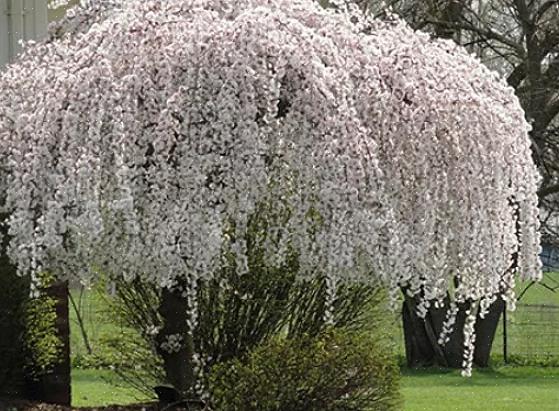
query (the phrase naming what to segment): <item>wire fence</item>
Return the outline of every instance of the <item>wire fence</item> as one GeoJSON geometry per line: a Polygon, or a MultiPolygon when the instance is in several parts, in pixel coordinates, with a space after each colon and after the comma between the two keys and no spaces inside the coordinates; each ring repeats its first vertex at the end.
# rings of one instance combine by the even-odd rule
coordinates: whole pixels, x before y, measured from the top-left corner
{"type": "Polygon", "coordinates": [[[554,360],[559,361],[559,305],[533,304],[519,304],[515,312],[507,313],[503,318],[496,337],[492,354],[501,355],[507,360],[518,360],[528,362],[534,362],[554,360]]]}
{"type": "MultiPolygon", "coordinates": [[[[547,304],[535,304],[519,303],[514,312],[508,312],[501,317],[492,348],[492,358],[497,359],[504,359],[512,362],[537,363],[551,362],[559,365],[559,305],[547,304]]],[[[123,332],[124,326],[108,320],[105,303],[93,293],[81,294],[75,291],[73,303],[77,306],[69,308],[72,325],[71,339],[74,356],[82,356],[90,350],[85,345],[82,331],[86,334],[94,348],[98,348],[107,335],[114,336],[123,332]],[[76,314],[76,307],[81,315],[84,330],[80,330],[79,322],[76,314]]],[[[394,313],[394,322],[393,339],[399,355],[405,356],[402,326],[402,321],[399,313],[394,313]]]]}
{"type": "MultiPolygon", "coordinates": [[[[534,364],[559,365],[559,305],[543,304],[518,304],[515,312],[508,312],[500,319],[493,344],[491,357],[495,360],[523,364],[534,364]]],[[[395,326],[393,340],[396,347],[396,353],[403,358],[405,354],[402,320],[399,314],[395,314],[395,326]]]]}

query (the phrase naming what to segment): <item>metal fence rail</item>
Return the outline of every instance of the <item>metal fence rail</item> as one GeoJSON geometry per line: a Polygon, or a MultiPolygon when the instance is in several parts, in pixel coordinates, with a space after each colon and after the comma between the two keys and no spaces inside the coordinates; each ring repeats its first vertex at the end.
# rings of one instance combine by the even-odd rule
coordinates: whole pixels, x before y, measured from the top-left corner
{"type": "Polygon", "coordinates": [[[529,304],[519,304],[516,311],[507,315],[507,353],[511,356],[519,357],[528,360],[534,360],[551,358],[555,358],[559,359],[559,305],[529,304]]]}
{"type": "MultiPolygon", "coordinates": [[[[501,317],[492,348],[492,359],[524,363],[545,363],[550,361],[554,364],[559,364],[559,305],[539,304],[518,304],[515,312],[506,312],[506,339],[503,324],[503,317],[501,317]]],[[[396,325],[393,338],[397,354],[404,358],[405,354],[402,326],[400,314],[396,314],[394,320],[396,325]]]]}

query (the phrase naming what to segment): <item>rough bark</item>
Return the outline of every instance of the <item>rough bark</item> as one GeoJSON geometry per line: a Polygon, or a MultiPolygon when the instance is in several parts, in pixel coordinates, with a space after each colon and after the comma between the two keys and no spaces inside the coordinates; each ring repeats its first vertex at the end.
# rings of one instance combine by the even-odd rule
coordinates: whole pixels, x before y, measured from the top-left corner
{"type": "Polygon", "coordinates": [[[465,6],[463,1],[453,0],[440,3],[434,2],[432,6],[431,14],[437,16],[439,20],[446,24],[439,24],[435,25],[435,34],[437,37],[449,39],[455,38],[460,32],[456,25],[461,19],[463,14],[463,10],[465,6]]]}
{"type": "Polygon", "coordinates": [[[29,293],[29,280],[17,276],[16,269],[10,262],[5,253],[0,253],[0,396],[11,398],[21,398],[24,390],[24,378],[23,371],[25,362],[22,337],[25,332],[25,323],[23,319],[25,314],[25,306],[29,293]]]}
{"type": "MultiPolygon", "coordinates": [[[[440,345],[438,341],[448,308],[448,299],[443,307],[439,308],[431,307],[428,311],[424,319],[417,315],[417,306],[419,299],[405,296],[402,312],[406,357],[407,366],[412,368],[434,366],[453,368],[462,368],[464,341],[462,330],[465,322],[468,304],[461,305],[458,312],[454,330],[449,336],[450,340],[445,345],[440,345]]],[[[489,314],[483,319],[478,317],[475,324],[476,338],[474,354],[474,365],[478,367],[487,367],[489,363],[490,353],[496,330],[504,305],[503,300],[499,299],[490,308],[489,314]]]]}
{"type": "Polygon", "coordinates": [[[178,392],[185,397],[191,392],[195,381],[193,358],[194,349],[192,336],[187,323],[188,301],[177,288],[169,289],[165,288],[162,292],[159,312],[163,319],[164,326],[158,335],[157,341],[158,345],[158,352],[163,360],[167,382],[173,386],[178,392]],[[170,352],[162,347],[162,345],[170,335],[179,335],[183,338],[179,349],[170,352]]]}
{"type": "Polygon", "coordinates": [[[418,299],[410,297],[406,295],[402,308],[403,326],[406,352],[407,366],[412,367],[441,366],[447,366],[446,359],[441,347],[437,343],[438,335],[442,326],[439,313],[434,309],[429,311],[424,319],[420,318],[417,313],[417,307],[418,299]]]}
{"type": "Polygon", "coordinates": [[[499,321],[506,305],[504,301],[499,297],[492,305],[488,314],[483,319],[478,317],[475,324],[476,340],[474,354],[474,364],[480,367],[488,367],[492,347],[499,321]]]}

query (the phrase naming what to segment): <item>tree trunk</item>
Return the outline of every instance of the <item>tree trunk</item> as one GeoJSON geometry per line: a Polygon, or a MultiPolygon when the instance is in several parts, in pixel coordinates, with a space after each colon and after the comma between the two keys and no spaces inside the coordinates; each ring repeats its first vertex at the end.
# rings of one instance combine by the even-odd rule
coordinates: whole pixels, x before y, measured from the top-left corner
{"type": "Polygon", "coordinates": [[[474,364],[480,367],[488,367],[489,363],[492,346],[500,318],[505,309],[506,305],[505,301],[499,297],[491,306],[488,314],[483,319],[478,316],[475,325],[476,338],[474,354],[474,364]]]}
{"type": "MultiPolygon", "coordinates": [[[[406,360],[408,366],[413,368],[431,366],[437,366],[453,368],[462,368],[464,345],[463,328],[466,317],[466,311],[469,304],[464,304],[459,307],[453,332],[449,336],[449,341],[441,346],[438,341],[449,305],[448,298],[442,308],[430,307],[424,320],[417,315],[417,305],[419,301],[418,297],[413,298],[405,295],[402,311],[402,316],[405,342],[406,360]]],[[[484,319],[478,317],[475,324],[476,340],[474,354],[474,365],[480,367],[488,367],[492,345],[499,319],[504,307],[504,302],[499,298],[490,308],[489,312],[484,319]]]]}
{"type": "Polygon", "coordinates": [[[187,323],[188,315],[188,302],[186,298],[182,296],[182,292],[176,287],[172,289],[164,288],[162,292],[159,312],[163,319],[164,326],[157,336],[158,352],[163,360],[167,381],[184,397],[191,393],[195,382],[194,366],[193,361],[194,348],[192,335],[187,323]],[[180,340],[178,345],[171,347],[166,346],[174,336],[179,336],[180,340]]]}
{"type": "Polygon", "coordinates": [[[38,377],[31,375],[34,364],[30,364],[29,359],[25,359],[27,352],[24,340],[26,329],[29,325],[25,319],[28,314],[26,305],[34,302],[29,298],[30,284],[29,277],[18,277],[16,268],[6,254],[7,242],[9,238],[7,228],[4,224],[9,215],[0,214],[0,231],[2,238],[0,253],[0,395],[15,398],[24,398],[70,406],[71,400],[70,354],[69,335],[68,295],[67,283],[59,282],[46,289],[46,295],[56,300],[56,336],[62,342],[60,356],[57,362],[43,374],[38,377]]]}
{"type": "Polygon", "coordinates": [[[405,343],[406,357],[408,367],[447,366],[446,359],[441,347],[437,344],[437,340],[442,324],[439,319],[439,315],[438,310],[430,310],[424,320],[417,315],[417,307],[418,299],[405,295],[405,298],[402,309],[403,326],[405,343]]]}
{"type": "Polygon", "coordinates": [[[462,18],[465,5],[462,0],[449,0],[441,3],[437,2],[431,7],[431,13],[440,22],[434,26],[436,36],[441,38],[452,39],[460,35],[460,30],[455,26],[462,18]]]}
{"type": "Polygon", "coordinates": [[[29,298],[29,279],[17,276],[16,269],[11,263],[5,253],[0,253],[0,397],[13,398],[21,398],[24,393],[24,378],[25,356],[22,338],[25,333],[25,306],[29,298]]]}

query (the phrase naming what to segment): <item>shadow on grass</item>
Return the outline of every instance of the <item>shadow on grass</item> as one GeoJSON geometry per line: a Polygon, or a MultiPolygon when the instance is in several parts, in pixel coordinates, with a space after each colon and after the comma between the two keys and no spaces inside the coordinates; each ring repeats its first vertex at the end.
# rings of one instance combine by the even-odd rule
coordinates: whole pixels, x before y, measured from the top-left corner
{"type": "Polygon", "coordinates": [[[402,368],[401,373],[404,378],[409,377],[414,379],[417,384],[463,387],[474,386],[485,386],[490,387],[499,385],[516,386],[528,386],[541,387],[542,385],[555,384],[559,383],[559,368],[553,367],[516,367],[502,366],[502,367],[479,369],[474,369],[472,377],[462,377],[459,370],[432,367],[428,368],[410,369],[402,368]]]}

